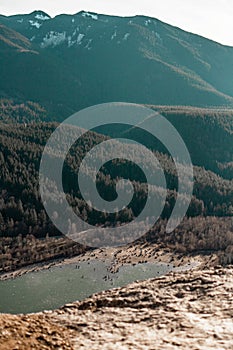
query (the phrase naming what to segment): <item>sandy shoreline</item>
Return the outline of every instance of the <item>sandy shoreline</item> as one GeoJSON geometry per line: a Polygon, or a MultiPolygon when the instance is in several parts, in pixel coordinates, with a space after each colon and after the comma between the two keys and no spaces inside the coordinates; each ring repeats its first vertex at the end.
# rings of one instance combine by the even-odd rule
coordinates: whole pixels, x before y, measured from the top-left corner
{"type": "Polygon", "coordinates": [[[114,248],[106,248],[96,249],[71,258],[57,259],[47,262],[30,265],[11,272],[2,273],[0,276],[0,280],[5,280],[15,278],[27,273],[44,270],[57,266],[62,266],[72,264],[77,264],[80,262],[96,260],[106,262],[109,266],[111,272],[117,272],[120,267],[124,265],[134,265],[142,263],[164,263],[172,266],[174,271],[184,271],[193,268],[202,268],[206,266],[213,266],[217,264],[218,260],[216,255],[204,255],[200,254],[184,255],[175,253],[171,250],[162,248],[155,244],[145,244],[141,245],[132,245],[114,248]]]}

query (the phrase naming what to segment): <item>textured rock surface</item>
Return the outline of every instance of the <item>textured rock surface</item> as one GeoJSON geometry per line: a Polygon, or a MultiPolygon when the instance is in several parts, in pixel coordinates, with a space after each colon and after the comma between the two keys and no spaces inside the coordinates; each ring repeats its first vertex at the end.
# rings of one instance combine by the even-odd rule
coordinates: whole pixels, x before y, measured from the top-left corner
{"type": "Polygon", "coordinates": [[[89,298],[82,302],[67,305],[58,310],[33,315],[19,316],[1,315],[0,320],[1,335],[0,344],[0,349],[102,349],[133,349],[174,349],[178,348],[183,349],[233,349],[233,266],[226,268],[219,267],[201,271],[199,270],[172,274],[156,279],[140,282],[136,282],[126,287],[100,293],[89,298]]]}

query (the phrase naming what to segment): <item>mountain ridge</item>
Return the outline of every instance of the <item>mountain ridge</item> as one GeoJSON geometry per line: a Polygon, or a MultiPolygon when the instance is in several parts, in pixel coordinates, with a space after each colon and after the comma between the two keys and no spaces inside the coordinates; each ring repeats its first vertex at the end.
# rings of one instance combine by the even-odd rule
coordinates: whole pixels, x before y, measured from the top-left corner
{"type": "Polygon", "coordinates": [[[6,95],[12,98],[20,95],[26,100],[32,100],[42,105],[54,116],[61,119],[87,106],[106,102],[119,101],[156,105],[186,105],[204,107],[216,106],[225,107],[233,107],[233,75],[233,49],[200,36],[183,30],[147,16],[124,17],[103,15],[90,12],[82,11],[74,15],[61,14],[52,18],[43,11],[35,11],[27,15],[0,16],[0,23],[19,33],[29,40],[33,50],[38,53],[38,57],[23,58],[17,54],[10,62],[2,56],[2,62],[9,77],[8,90],[2,83],[0,88],[6,95]],[[13,68],[19,63],[25,73],[29,64],[33,68],[29,75],[18,72],[13,68]],[[15,86],[14,81],[15,77],[22,81],[21,85],[15,86]],[[34,81],[41,81],[39,87],[35,88],[34,81]],[[49,88],[44,81],[51,81],[49,88]],[[14,71],[14,77],[10,76],[14,71]]]}
{"type": "Polygon", "coordinates": [[[89,13],[87,14],[93,15],[109,17],[116,18],[131,19],[139,17],[140,18],[155,20],[169,26],[171,26],[176,29],[197,37],[207,40],[224,47],[233,48],[233,46],[231,45],[227,45],[213,39],[205,37],[205,36],[185,29],[177,25],[170,24],[162,20],[157,17],[147,16],[148,15],[143,15],[137,14],[139,15],[125,16],[113,15],[101,13],[85,10],[78,11],[77,13],[69,14],[63,13],[52,16],[46,12],[42,10],[36,10],[29,13],[16,14],[12,15],[6,15],[0,14],[0,20],[2,18],[1,17],[10,18],[21,16],[30,16],[34,14],[42,14],[45,16],[49,17],[49,19],[54,19],[60,16],[68,16],[72,17],[77,16],[84,13],[89,13]]]}

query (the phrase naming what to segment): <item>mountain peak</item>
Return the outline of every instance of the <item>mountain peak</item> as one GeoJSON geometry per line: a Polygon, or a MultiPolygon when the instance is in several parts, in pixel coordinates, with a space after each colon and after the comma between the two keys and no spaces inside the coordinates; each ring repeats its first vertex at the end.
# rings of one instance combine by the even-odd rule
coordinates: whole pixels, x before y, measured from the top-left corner
{"type": "Polygon", "coordinates": [[[35,19],[42,20],[46,20],[51,19],[51,16],[44,12],[45,11],[36,10],[29,14],[29,16],[33,16],[35,19]]]}
{"type": "Polygon", "coordinates": [[[98,19],[99,14],[93,12],[87,11],[83,11],[85,10],[81,11],[79,13],[77,13],[83,17],[88,18],[90,18],[95,20],[99,20],[98,19]]]}

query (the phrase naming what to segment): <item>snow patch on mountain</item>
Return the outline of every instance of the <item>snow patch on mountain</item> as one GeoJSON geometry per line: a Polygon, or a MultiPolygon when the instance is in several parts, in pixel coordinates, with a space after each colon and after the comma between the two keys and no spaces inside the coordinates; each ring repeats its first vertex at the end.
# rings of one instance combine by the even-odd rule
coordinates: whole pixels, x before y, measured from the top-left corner
{"type": "Polygon", "coordinates": [[[123,41],[127,41],[130,35],[130,33],[126,33],[123,38],[123,41]]]}
{"type": "Polygon", "coordinates": [[[82,16],[85,17],[90,17],[95,20],[98,20],[98,15],[93,14],[88,12],[86,12],[82,13],[82,16]]]}
{"type": "Polygon", "coordinates": [[[29,20],[29,22],[31,25],[32,26],[36,27],[38,30],[40,28],[42,24],[39,23],[39,22],[31,20],[29,20]]]}
{"type": "Polygon", "coordinates": [[[43,38],[43,42],[41,44],[41,48],[45,48],[49,46],[53,46],[54,47],[59,45],[65,41],[66,39],[66,32],[58,32],[50,31],[50,32],[46,34],[47,35],[43,38]]]}
{"type": "Polygon", "coordinates": [[[151,20],[146,20],[145,23],[146,27],[147,26],[151,23],[151,20]]]}
{"type": "Polygon", "coordinates": [[[91,48],[91,46],[90,46],[93,40],[94,39],[89,39],[87,45],[85,46],[85,50],[86,49],[90,50],[91,48]]]}
{"type": "Polygon", "coordinates": [[[83,34],[79,34],[77,38],[77,44],[80,45],[82,44],[82,39],[86,36],[83,34]]]}
{"type": "Polygon", "coordinates": [[[43,21],[44,21],[51,19],[47,16],[40,14],[38,14],[34,17],[37,19],[43,21]]]}
{"type": "Polygon", "coordinates": [[[76,42],[77,41],[73,41],[71,36],[68,36],[67,41],[68,39],[68,48],[72,47],[76,42]]]}
{"type": "Polygon", "coordinates": [[[72,34],[72,37],[76,36],[80,29],[78,28],[80,27],[77,27],[72,34]]]}
{"type": "Polygon", "coordinates": [[[112,40],[117,36],[117,32],[115,31],[113,35],[111,36],[111,40],[112,40]]]}

